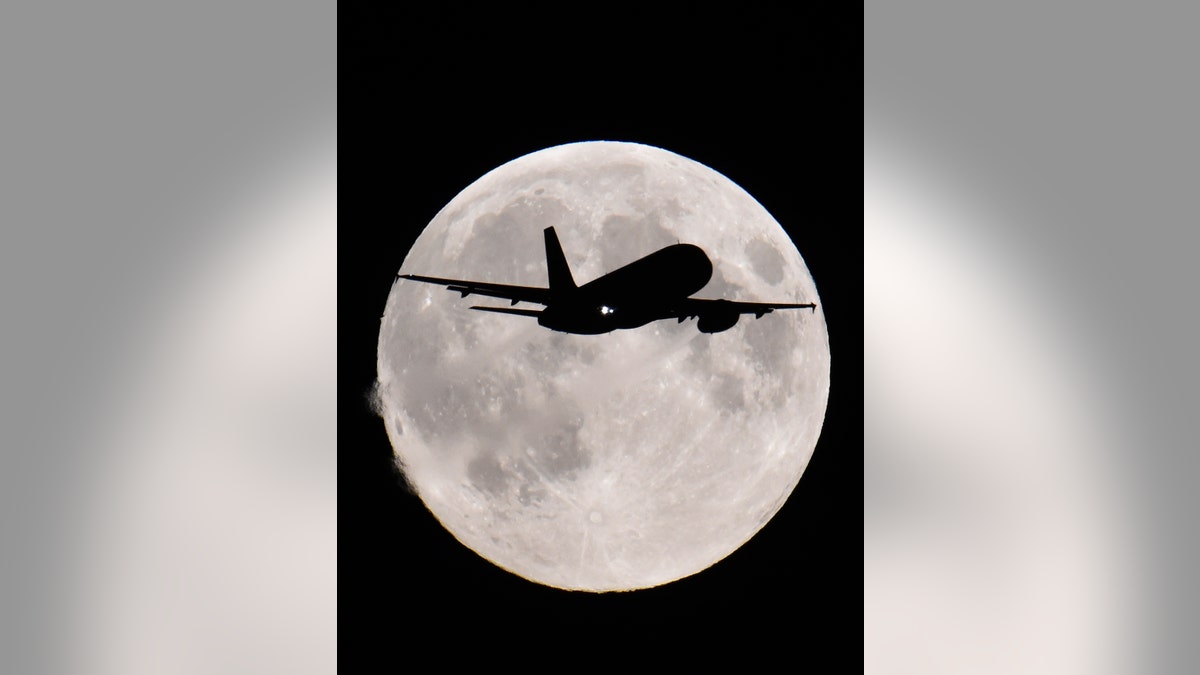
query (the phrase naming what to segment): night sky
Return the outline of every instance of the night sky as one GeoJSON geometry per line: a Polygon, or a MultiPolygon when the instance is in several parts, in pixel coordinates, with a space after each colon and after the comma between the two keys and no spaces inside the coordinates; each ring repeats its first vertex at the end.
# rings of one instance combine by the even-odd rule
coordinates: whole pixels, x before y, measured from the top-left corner
{"type": "Polygon", "coordinates": [[[549,18],[531,9],[512,14],[372,7],[340,11],[343,190],[339,244],[339,408],[340,458],[339,541],[340,657],[355,673],[391,654],[399,667],[426,637],[448,633],[469,639],[493,633],[581,648],[625,636],[672,651],[679,645],[659,642],[654,635],[726,635],[722,648],[820,662],[828,656],[860,667],[862,618],[862,236],[861,217],[862,7],[823,9],[806,7],[776,13],[688,11],[686,18],[651,16],[608,7],[582,24],[563,13],[549,18]],[[699,161],[730,178],[757,199],[790,234],[817,284],[829,329],[832,362],[830,398],[823,433],[804,476],[781,511],[749,542],[712,568],[664,587],[621,594],[572,593],[541,586],[503,571],[458,543],[429,513],[392,466],[392,451],[382,423],[369,409],[379,322],[394,275],[412,242],[440,208],[475,179],[504,162],[545,147],[581,140],[626,140],[654,145],[699,161]]]}

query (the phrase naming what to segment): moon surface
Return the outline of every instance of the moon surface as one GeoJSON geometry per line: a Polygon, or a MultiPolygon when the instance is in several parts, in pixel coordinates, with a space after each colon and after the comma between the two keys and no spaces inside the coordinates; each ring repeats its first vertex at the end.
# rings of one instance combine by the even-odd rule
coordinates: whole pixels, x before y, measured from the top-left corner
{"type": "Polygon", "coordinates": [[[557,146],[520,157],[490,172],[463,190],[433,218],[402,262],[401,272],[489,282],[546,287],[547,276],[542,229],[555,225],[576,282],[581,285],[658,249],[682,241],[700,246],[713,261],[713,279],[694,297],[766,302],[817,302],[817,310],[780,310],[757,320],[750,314],[725,333],[701,334],[693,321],[663,321],[597,336],[568,335],[544,329],[532,318],[471,311],[471,304],[508,305],[507,301],[459,295],[439,286],[398,280],[392,288],[380,325],[376,402],[403,474],[432,514],[463,544],[496,565],[529,580],[556,588],[602,592],[654,587],[700,572],[737,550],[776,514],[800,480],[820,434],[828,396],[830,357],[824,314],[807,266],[783,229],[761,205],[732,181],[702,164],[662,149],[625,142],[586,142],[557,146]]]}

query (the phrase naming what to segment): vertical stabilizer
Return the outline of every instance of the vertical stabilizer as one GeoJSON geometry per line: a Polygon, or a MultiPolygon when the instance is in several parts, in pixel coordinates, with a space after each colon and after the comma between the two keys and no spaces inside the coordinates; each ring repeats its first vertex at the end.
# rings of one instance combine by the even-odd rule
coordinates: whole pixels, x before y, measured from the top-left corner
{"type": "Polygon", "coordinates": [[[548,273],[549,288],[552,294],[573,290],[576,286],[558,238],[553,227],[549,227],[544,230],[548,273]]]}

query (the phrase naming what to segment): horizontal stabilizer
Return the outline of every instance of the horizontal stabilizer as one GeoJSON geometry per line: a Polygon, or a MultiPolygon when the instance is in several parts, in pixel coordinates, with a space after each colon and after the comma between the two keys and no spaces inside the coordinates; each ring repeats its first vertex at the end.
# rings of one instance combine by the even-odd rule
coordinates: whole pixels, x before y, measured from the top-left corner
{"type": "Polygon", "coordinates": [[[519,315],[533,317],[539,317],[542,311],[538,310],[520,309],[505,307],[472,306],[470,309],[497,313],[519,315]]]}

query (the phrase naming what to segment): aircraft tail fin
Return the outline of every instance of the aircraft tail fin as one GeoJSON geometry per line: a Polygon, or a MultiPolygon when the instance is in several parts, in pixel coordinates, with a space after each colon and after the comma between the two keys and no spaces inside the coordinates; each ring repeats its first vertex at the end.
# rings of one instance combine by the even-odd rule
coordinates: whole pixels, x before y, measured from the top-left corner
{"type": "Polygon", "coordinates": [[[497,313],[515,315],[533,317],[538,317],[542,314],[540,310],[534,310],[514,308],[505,307],[471,306],[470,309],[497,313]]]}
{"type": "Polygon", "coordinates": [[[552,294],[577,288],[567,262],[558,238],[552,225],[544,230],[547,261],[549,287],[552,294]]]}

